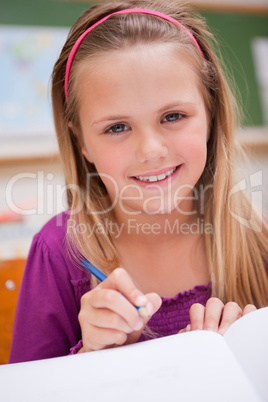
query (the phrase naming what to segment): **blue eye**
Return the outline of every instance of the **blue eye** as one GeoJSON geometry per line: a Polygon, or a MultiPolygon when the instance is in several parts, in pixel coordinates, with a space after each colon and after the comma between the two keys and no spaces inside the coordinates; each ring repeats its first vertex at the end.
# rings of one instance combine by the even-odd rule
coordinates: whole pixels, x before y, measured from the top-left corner
{"type": "Polygon", "coordinates": [[[171,114],[167,114],[162,120],[162,122],[175,122],[179,120],[183,117],[183,115],[179,113],[169,113],[171,114]]]}
{"type": "Polygon", "coordinates": [[[122,123],[117,123],[106,130],[106,133],[113,134],[120,134],[129,129],[130,128],[126,125],[122,123]]]}

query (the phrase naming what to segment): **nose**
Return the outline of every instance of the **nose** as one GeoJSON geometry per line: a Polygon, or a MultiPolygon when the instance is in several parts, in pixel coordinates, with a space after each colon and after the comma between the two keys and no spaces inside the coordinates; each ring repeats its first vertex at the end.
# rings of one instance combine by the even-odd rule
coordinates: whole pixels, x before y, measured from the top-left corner
{"type": "Polygon", "coordinates": [[[166,157],[168,153],[168,148],[164,137],[160,133],[150,130],[146,130],[146,132],[140,133],[137,148],[137,155],[139,162],[144,163],[149,162],[153,162],[157,161],[166,157]]]}

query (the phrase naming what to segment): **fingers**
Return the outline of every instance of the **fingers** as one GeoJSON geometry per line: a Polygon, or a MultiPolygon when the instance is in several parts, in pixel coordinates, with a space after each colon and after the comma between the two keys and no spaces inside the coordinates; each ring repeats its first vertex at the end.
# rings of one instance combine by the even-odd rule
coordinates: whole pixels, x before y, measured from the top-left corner
{"type": "Polygon", "coordinates": [[[203,330],[217,331],[222,315],[223,310],[225,305],[217,298],[212,297],[208,300],[205,307],[198,303],[192,305],[189,312],[190,316],[191,326],[191,330],[203,330]]]}
{"type": "Polygon", "coordinates": [[[255,305],[249,304],[248,305],[247,304],[243,310],[242,316],[243,314],[243,316],[247,314],[256,310],[258,309],[254,306],[255,305]]]}
{"type": "MultiPolygon", "coordinates": [[[[107,289],[111,290],[112,289],[116,290],[116,293],[112,294],[111,292],[111,298],[121,295],[116,299],[121,305],[122,299],[121,294],[134,306],[140,307],[141,316],[145,317],[148,315],[146,309],[148,301],[144,294],[140,291],[137,288],[128,274],[125,270],[121,268],[116,268],[112,273],[105,281],[100,284],[99,289],[107,289]]],[[[122,304],[122,307],[128,306],[125,299],[125,303],[122,304]]],[[[148,306],[148,310],[152,310],[152,306],[148,306]]]]}
{"type": "Polygon", "coordinates": [[[191,331],[191,324],[188,324],[187,326],[179,331],[179,333],[182,333],[191,331]]]}
{"type": "Polygon", "coordinates": [[[154,293],[148,293],[150,294],[146,294],[146,296],[149,302],[148,304],[151,306],[152,310],[150,310],[150,315],[145,317],[144,320],[142,328],[140,330],[132,332],[128,337],[127,341],[124,343],[128,344],[137,342],[143,330],[149,319],[160,307],[162,303],[162,300],[158,294],[154,293]]]}
{"type": "Polygon", "coordinates": [[[143,300],[144,296],[143,293],[137,289],[129,275],[125,269],[121,268],[117,268],[110,274],[106,280],[101,283],[98,287],[100,289],[113,289],[119,292],[125,296],[131,303],[135,304],[137,301],[141,303],[145,300],[143,300]]]}
{"type": "MultiPolygon", "coordinates": [[[[116,328],[117,330],[125,332],[126,334],[130,333],[134,330],[136,330],[136,328],[134,328],[130,325],[118,314],[117,314],[110,310],[102,308],[98,309],[93,308],[91,312],[91,319],[95,326],[101,328],[107,328],[114,329],[116,328]]],[[[141,325],[137,326],[137,330],[139,330],[142,326],[143,324],[141,320],[141,325]]]]}
{"type": "Polygon", "coordinates": [[[216,332],[220,330],[223,334],[231,324],[234,321],[241,316],[242,312],[237,304],[231,302],[224,305],[220,299],[213,297],[207,301],[205,308],[203,305],[197,303],[192,305],[189,312],[190,314],[191,330],[208,330],[216,332]]]}
{"type": "Polygon", "coordinates": [[[126,316],[128,310],[129,321],[132,322],[133,316],[137,317],[135,306],[139,307],[139,315],[146,319],[150,318],[154,311],[154,307],[147,297],[140,291],[139,291],[126,271],[121,268],[117,268],[105,281],[100,284],[99,289],[104,291],[101,294],[101,299],[95,299],[95,307],[99,308],[107,306],[114,311],[122,316],[126,316]],[[104,302],[104,305],[98,303],[98,301],[104,302]],[[131,306],[132,312],[129,311],[131,306]]]}
{"type": "Polygon", "coordinates": [[[237,303],[233,302],[228,302],[224,307],[222,319],[218,331],[219,334],[223,335],[233,322],[234,322],[242,316],[242,310],[237,303]]]}
{"type": "Polygon", "coordinates": [[[192,305],[189,312],[190,318],[190,324],[184,329],[179,332],[187,332],[190,330],[209,330],[220,333],[222,336],[230,326],[238,319],[242,316],[256,310],[256,306],[249,304],[242,310],[237,303],[233,302],[228,302],[225,306],[219,298],[211,297],[207,302],[205,307],[198,303],[192,305]]]}
{"type": "Polygon", "coordinates": [[[122,319],[128,327],[132,330],[137,330],[141,328],[143,324],[143,318],[139,315],[137,310],[131,302],[119,292],[115,290],[111,289],[96,289],[91,293],[85,297],[81,299],[81,306],[88,304],[94,309],[91,313],[92,320],[94,320],[95,324],[99,326],[101,322],[104,322],[104,326],[107,326],[111,328],[117,328],[117,324],[121,321],[122,325],[122,319]],[[118,317],[118,321],[119,322],[115,322],[115,317],[118,317]],[[120,316],[121,320],[119,320],[120,316]]]}
{"type": "Polygon", "coordinates": [[[191,326],[191,330],[203,330],[217,331],[221,320],[222,314],[224,308],[224,304],[217,298],[212,297],[208,300],[205,307],[198,303],[192,305],[189,312],[190,316],[191,326]]]}
{"type": "Polygon", "coordinates": [[[127,334],[122,331],[116,330],[115,329],[101,328],[94,326],[90,327],[90,332],[84,334],[82,331],[83,344],[85,352],[99,350],[111,347],[115,345],[119,346],[124,344],[127,339],[127,334]]]}
{"type": "Polygon", "coordinates": [[[191,330],[202,330],[205,328],[204,327],[205,307],[202,305],[198,303],[196,303],[191,306],[189,312],[191,325],[191,330]]]}
{"type": "Polygon", "coordinates": [[[81,309],[79,315],[79,321],[82,333],[83,343],[85,351],[102,349],[114,345],[121,345],[125,343],[130,339],[138,339],[147,321],[157,310],[161,304],[161,299],[157,294],[153,293],[145,295],[140,291],[136,287],[126,271],[122,268],[118,268],[104,281],[94,289],[84,295],[81,299],[81,309]],[[141,307],[142,315],[135,306],[141,307]]]}
{"type": "Polygon", "coordinates": [[[161,307],[162,301],[161,297],[158,294],[154,293],[147,293],[146,296],[148,300],[151,304],[153,306],[153,310],[152,315],[156,313],[157,310],[161,307]]]}

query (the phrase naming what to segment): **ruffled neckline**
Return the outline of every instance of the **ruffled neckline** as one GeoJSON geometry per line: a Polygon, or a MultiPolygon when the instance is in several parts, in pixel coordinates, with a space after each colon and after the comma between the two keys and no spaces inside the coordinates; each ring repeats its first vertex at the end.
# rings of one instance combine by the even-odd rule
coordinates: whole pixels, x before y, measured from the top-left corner
{"type": "Polygon", "coordinates": [[[161,298],[163,303],[169,303],[183,299],[192,298],[193,295],[197,295],[211,291],[211,282],[207,283],[209,284],[199,285],[197,285],[191,289],[190,290],[186,290],[182,292],[180,292],[176,295],[170,298],[162,297],[161,298]]]}

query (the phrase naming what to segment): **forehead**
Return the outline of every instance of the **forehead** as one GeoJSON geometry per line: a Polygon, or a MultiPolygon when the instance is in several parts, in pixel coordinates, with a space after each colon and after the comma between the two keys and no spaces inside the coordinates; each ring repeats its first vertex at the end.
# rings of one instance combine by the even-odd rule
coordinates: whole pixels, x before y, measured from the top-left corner
{"type": "Polygon", "coordinates": [[[117,100],[118,96],[127,98],[132,94],[138,96],[140,101],[151,101],[151,99],[168,96],[173,92],[177,92],[187,98],[192,98],[201,93],[200,88],[200,81],[196,70],[189,56],[175,45],[170,43],[146,45],[138,45],[125,49],[100,53],[97,55],[86,59],[76,67],[75,89],[79,106],[83,105],[85,98],[93,97],[97,100],[106,103],[108,97],[112,100],[117,100]]]}
{"type": "Polygon", "coordinates": [[[171,43],[155,43],[147,44],[139,44],[115,50],[105,51],[101,51],[93,55],[86,57],[76,65],[76,73],[75,71],[76,79],[80,73],[85,72],[98,75],[99,68],[110,70],[124,64],[129,67],[134,64],[136,69],[139,65],[143,67],[147,65],[152,69],[154,69],[160,64],[163,66],[171,68],[173,63],[185,65],[192,71],[196,72],[197,70],[190,55],[177,44],[171,43]],[[153,65],[151,61],[153,59],[158,61],[157,65],[153,65]]]}

